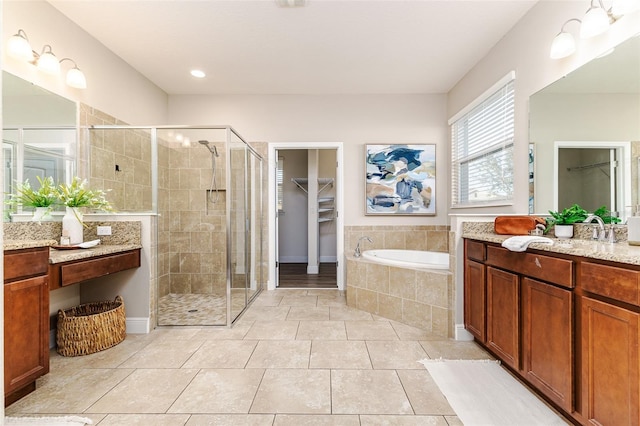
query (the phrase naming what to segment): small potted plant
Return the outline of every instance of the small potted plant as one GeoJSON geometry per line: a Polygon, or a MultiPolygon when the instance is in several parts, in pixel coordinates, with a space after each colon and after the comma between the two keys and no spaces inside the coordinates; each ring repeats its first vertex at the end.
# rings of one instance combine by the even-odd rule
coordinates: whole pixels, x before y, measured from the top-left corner
{"type": "Polygon", "coordinates": [[[15,208],[21,207],[34,208],[33,221],[39,221],[51,218],[50,213],[58,198],[54,182],[52,177],[41,178],[36,176],[41,188],[34,190],[27,179],[22,184],[16,184],[14,193],[9,194],[9,198],[6,200],[6,204],[10,205],[15,208]]]}
{"type": "Polygon", "coordinates": [[[614,216],[612,216],[611,213],[606,206],[602,206],[593,212],[594,215],[598,216],[602,219],[605,224],[616,224],[621,222],[621,218],[614,216]]]}
{"type": "Polygon", "coordinates": [[[83,242],[83,228],[84,224],[82,220],[83,217],[80,208],[86,208],[105,211],[113,211],[112,207],[106,199],[106,192],[102,190],[96,190],[88,188],[86,179],[83,180],[76,176],[72,180],[70,184],[60,184],[56,190],[57,197],[66,208],[66,213],[63,219],[63,235],[67,233],[70,239],[70,244],[78,244],[83,242]]]}
{"type": "Polygon", "coordinates": [[[573,238],[573,224],[583,222],[587,218],[589,213],[578,205],[574,204],[573,206],[566,208],[561,211],[548,211],[552,217],[546,220],[546,233],[552,227],[554,227],[554,233],[557,238],[573,238]]]}

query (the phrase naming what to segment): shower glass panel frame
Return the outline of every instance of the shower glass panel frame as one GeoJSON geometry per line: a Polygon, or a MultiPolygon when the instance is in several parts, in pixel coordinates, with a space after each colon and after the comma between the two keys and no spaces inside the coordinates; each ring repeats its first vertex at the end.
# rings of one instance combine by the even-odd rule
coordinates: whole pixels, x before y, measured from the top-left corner
{"type": "MultiPolygon", "coordinates": [[[[155,289],[157,326],[205,325],[230,327],[241,315],[264,287],[263,248],[264,221],[263,214],[263,168],[265,163],[261,155],[230,126],[154,126],[94,125],[88,129],[91,149],[101,152],[112,143],[117,146],[131,144],[130,151],[148,154],[150,185],[142,196],[150,198],[151,210],[128,210],[129,213],[150,213],[158,215],[154,231],[155,238],[155,289]],[[161,315],[161,300],[165,303],[164,297],[171,306],[167,314],[161,315]],[[119,141],[110,142],[113,137],[119,141]]],[[[142,161],[129,163],[135,167],[147,165],[147,158],[142,161]]],[[[132,194],[123,194],[119,198],[124,199],[132,194]]],[[[115,155],[123,161],[128,159],[115,155]]]]}

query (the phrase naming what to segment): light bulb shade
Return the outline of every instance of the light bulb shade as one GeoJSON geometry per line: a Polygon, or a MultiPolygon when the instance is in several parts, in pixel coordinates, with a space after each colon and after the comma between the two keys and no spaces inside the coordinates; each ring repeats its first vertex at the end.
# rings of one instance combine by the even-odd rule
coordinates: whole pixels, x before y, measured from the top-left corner
{"type": "Polygon", "coordinates": [[[592,7],[586,13],[582,21],[580,29],[580,38],[585,39],[590,38],[603,33],[609,28],[609,18],[606,11],[602,8],[598,7],[592,7]]]}
{"type": "Polygon", "coordinates": [[[60,64],[56,56],[50,51],[42,52],[37,61],[37,65],[38,69],[48,74],[55,75],[59,75],[60,71],[60,64]]]}
{"type": "Polygon", "coordinates": [[[630,13],[634,12],[640,9],[640,0],[613,0],[611,10],[613,15],[617,17],[630,13]]]}
{"type": "Polygon", "coordinates": [[[575,39],[570,33],[566,32],[560,32],[554,39],[551,46],[550,54],[550,58],[554,59],[558,59],[566,57],[574,53],[576,49],[575,39]]]}
{"type": "Polygon", "coordinates": [[[18,33],[10,37],[7,43],[7,54],[12,57],[20,60],[29,61],[33,61],[33,53],[32,49],[28,40],[18,33]]]}
{"type": "Polygon", "coordinates": [[[66,79],[66,83],[71,87],[79,89],[86,89],[87,85],[85,76],[83,72],[76,67],[71,69],[67,72],[66,79]]]}

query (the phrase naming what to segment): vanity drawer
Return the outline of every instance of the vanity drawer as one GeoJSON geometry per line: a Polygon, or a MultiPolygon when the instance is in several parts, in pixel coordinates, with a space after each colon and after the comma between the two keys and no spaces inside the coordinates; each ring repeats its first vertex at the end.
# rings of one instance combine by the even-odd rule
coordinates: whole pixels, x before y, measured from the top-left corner
{"type": "Polygon", "coordinates": [[[467,258],[483,262],[485,261],[485,243],[469,240],[465,240],[466,256],[467,258]]]}
{"type": "Polygon", "coordinates": [[[574,272],[574,262],[570,260],[531,253],[513,252],[500,247],[487,246],[487,257],[486,264],[545,281],[569,288],[575,287],[574,272]]]}
{"type": "MultiPolygon", "coordinates": [[[[140,250],[133,251],[109,255],[103,257],[78,261],[60,265],[59,274],[59,286],[66,286],[79,283],[85,281],[128,269],[140,267],[140,250]]],[[[56,274],[51,274],[56,278],[56,274]]]]}
{"type": "Polygon", "coordinates": [[[587,262],[582,262],[580,270],[580,282],[583,290],[624,302],[636,305],[640,305],[639,293],[640,281],[640,271],[633,270],[587,262]]]}
{"type": "Polygon", "coordinates": [[[49,261],[49,247],[40,247],[40,248],[13,250],[4,252],[4,282],[14,281],[18,279],[47,274],[49,261]]]}

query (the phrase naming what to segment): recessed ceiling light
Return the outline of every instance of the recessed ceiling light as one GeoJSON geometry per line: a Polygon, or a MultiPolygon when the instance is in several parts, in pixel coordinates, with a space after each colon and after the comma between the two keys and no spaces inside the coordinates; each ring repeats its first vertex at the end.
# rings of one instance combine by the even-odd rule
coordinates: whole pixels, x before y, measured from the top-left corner
{"type": "Polygon", "coordinates": [[[190,73],[193,77],[200,78],[204,78],[206,75],[202,70],[194,69],[190,71],[190,73]]]}

